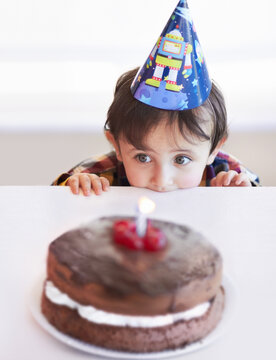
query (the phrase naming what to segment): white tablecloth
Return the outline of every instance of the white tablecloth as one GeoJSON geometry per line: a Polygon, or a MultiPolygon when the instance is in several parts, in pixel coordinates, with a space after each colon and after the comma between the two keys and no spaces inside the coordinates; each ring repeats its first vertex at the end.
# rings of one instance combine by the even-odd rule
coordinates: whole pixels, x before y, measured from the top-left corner
{"type": "Polygon", "coordinates": [[[57,236],[63,232],[102,215],[134,215],[138,198],[143,195],[150,196],[156,203],[156,209],[152,217],[168,220],[188,225],[206,235],[221,251],[224,261],[224,271],[232,280],[237,291],[237,306],[232,320],[225,333],[213,344],[199,351],[180,356],[188,360],[209,359],[216,360],[251,359],[275,359],[276,281],[276,188],[198,188],[161,194],[142,189],[113,187],[109,192],[99,196],[84,197],[72,195],[67,187],[4,187],[0,188],[0,330],[0,358],[4,360],[93,359],[98,357],[74,349],[58,341],[42,329],[34,320],[28,308],[29,296],[35,277],[44,272],[48,244],[57,236]]]}

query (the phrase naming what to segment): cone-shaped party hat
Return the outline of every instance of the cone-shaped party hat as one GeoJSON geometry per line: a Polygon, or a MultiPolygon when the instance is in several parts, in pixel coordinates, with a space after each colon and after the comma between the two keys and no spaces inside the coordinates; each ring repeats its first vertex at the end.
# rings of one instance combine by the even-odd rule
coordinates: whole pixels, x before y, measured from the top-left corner
{"type": "Polygon", "coordinates": [[[180,0],[144,65],[139,70],[131,86],[131,90],[134,97],[138,100],[148,105],[162,109],[173,110],[178,110],[191,109],[199,106],[208,98],[211,88],[211,83],[205,61],[186,0],[180,0]]]}

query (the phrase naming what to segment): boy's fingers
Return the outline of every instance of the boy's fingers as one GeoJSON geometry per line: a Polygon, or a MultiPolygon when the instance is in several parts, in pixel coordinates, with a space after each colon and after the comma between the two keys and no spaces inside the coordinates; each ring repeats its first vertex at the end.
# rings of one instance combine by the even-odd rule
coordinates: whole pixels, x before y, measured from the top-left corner
{"type": "Polygon", "coordinates": [[[238,186],[251,186],[251,183],[248,177],[245,173],[240,173],[237,177],[237,179],[235,179],[235,185],[238,186]]]}
{"type": "Polygon", "coordinates": [[[229,186],[232,180],[237,174],[235,171],[231,170],[227,172],[223,171],[217,174],[217,176],[213,179],[211,181],[211,186],[221,187],[224,186],[229,186]]]}
{"type": "Polygon", "coordinates": [[[108,191],[110,186],[109,181],[104,177],[100,177],[101,185],[102,183],[102,188],[104,191],[108,191]]]}
{"type": "Polygon", "coordinates": [[[215,186],[219,187],[224,186],[252,186],[248,177],[245,173],[242,173],[238,174],[235,170],[231,170],[227,172],[224,171],[219,173],[216,177],[211,180],[211,186],[215,186]]]}
{"type": "Polygon", "coordinates": [[[80,186],[82,189],[83,193],[85,196],[89,196],[91,192],[91,183],[90,178],[88,174],[82,174],[79,178],[80,186]]]}
{"type": "Polygon", "coordinates": [[[227,177],[227,173],[225,171],[221,171],[223,172],[218,173],[216,177],[215,185],[213,186],[222,187],[220,186],[225,186],[226,180],[225,180],[227,177]]]}
{"type": "Polygon", "coordinates": [[[106,191],[110,188],[109,181],[104,177],[100,177],[94,174],[87,174],[81,173],[83,174],[79,174],[71,176],[68,180],[66,185],[70,186],[71,190],[73,194],[78,194],[79,192],[79,188],[81,188],[85,196],[89,196],[91,193],[91,189],[93,189],[96,195],[98,195],[102,194],[102,190],[106,191]]]}
{"type": "Polygon", "coordinates": [[[242,175],[240,174],[238,174],[233,181],[233,185],[240,186],[243,181],[244,180],[242,175]]]}
{"type": "Polygon", "coordinates": [[[231,170],[227,172],[224,177],[222,184],[222,186],[229,186],[232,180],[237,176],[237,172],[233,170],[231,170]]]}
{"type": "Polygon", "coordinates": [[[66,184],[66,185],[70,186],[70,188],[72,192],[72,193],[77,195],[79,192],[79,181],[78,177],[73,176],[71,177],[70,177],[66,184]]]}
{"type": "Polygon", "coordinates": [[[96,175],[92,175],[94,174],[90,175],[91,183],[92,183],[92,187],[96,195],[98,195],[102,194],[102,186],[101,179],[96,175]]]}
{"type": "Polygon", "coordinates": [[[213,178],[212,178],[210,182],[210,186],[214,187],[217,186],[216,183],[217,178],[215,177],[213,178]]]}

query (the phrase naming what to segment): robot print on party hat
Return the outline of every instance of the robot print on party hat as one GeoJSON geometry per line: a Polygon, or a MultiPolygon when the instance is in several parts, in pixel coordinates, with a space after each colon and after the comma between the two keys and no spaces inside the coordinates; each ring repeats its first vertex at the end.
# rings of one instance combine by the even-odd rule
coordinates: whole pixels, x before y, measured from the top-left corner
{"type": "Polygon", "coordinates": [[[191,56],[192,50],[192,45],[185,41],[178,29],[174,29],[168,33],[164,38],[160,37],[157,43],[149,57],[151,63],[155,56],[155,69],[152,78],[146,80],[146,84],[152,86],[159,87],[163,77],[164,70],[167,66],[169,69],[169,74],[165,77],[166,85],[166,90],[176,91],[180,91],[183,87],[183,85],[177,85],[177,79],[178,73],[184,61],[184,68],[182,73],[185,78],[189,77],[192,72],[191,56]]]}

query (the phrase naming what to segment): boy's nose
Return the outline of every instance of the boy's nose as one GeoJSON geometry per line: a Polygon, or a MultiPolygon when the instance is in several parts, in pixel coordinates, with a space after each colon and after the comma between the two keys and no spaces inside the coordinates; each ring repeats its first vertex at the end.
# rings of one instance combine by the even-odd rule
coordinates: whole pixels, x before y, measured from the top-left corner
{"type": "Polygon", "coordinates": [[[151,181],[153,186],[157,188],[157,190],[161,191],[164,190],[173,184],[172,174],[171,173],[169,168],[165,166],[156,166],[154,169],[154,170],[151,181]]]}

